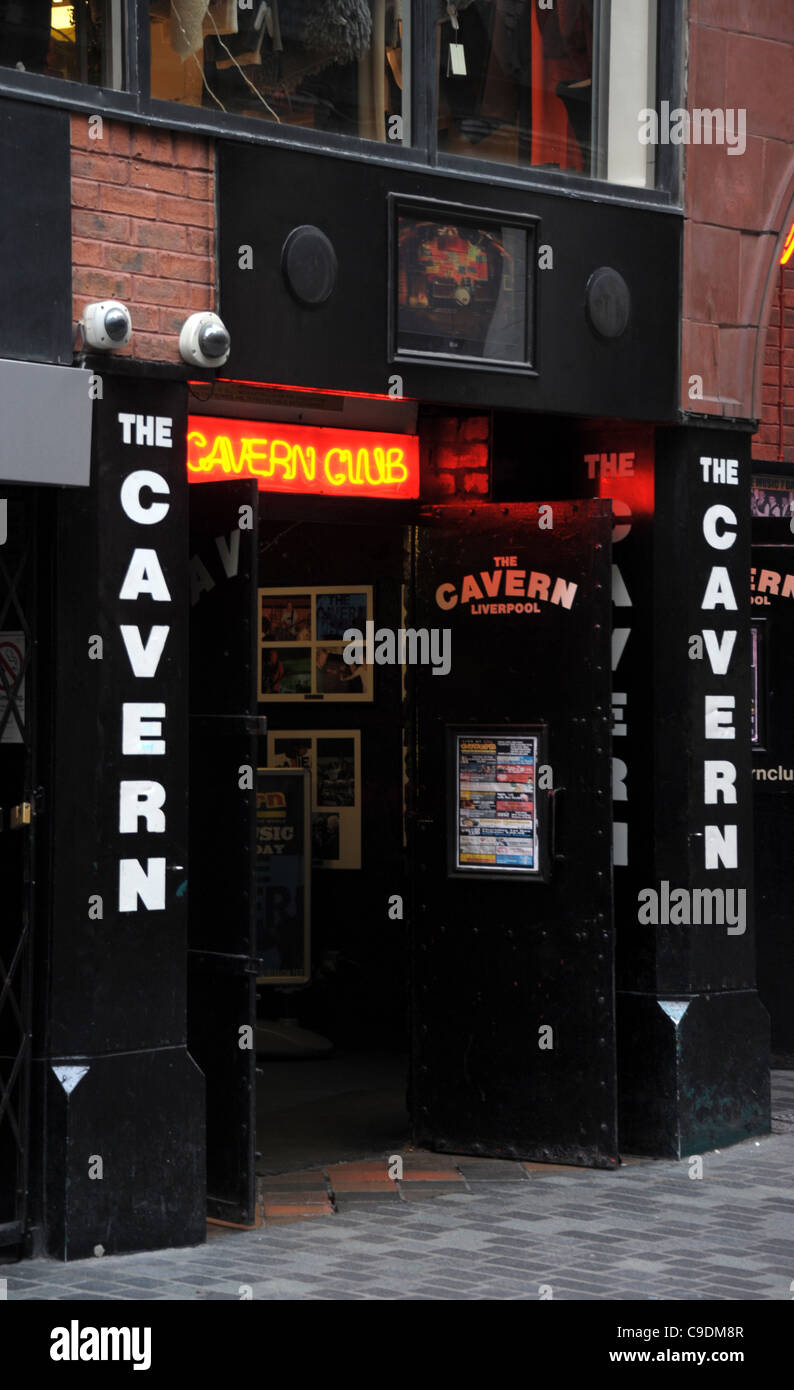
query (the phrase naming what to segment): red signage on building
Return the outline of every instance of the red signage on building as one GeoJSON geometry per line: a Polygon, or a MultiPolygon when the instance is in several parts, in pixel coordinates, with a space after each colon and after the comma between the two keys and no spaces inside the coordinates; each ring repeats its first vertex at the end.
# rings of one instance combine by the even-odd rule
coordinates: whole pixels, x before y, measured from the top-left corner
{"type": "Polygon", "coordinates": [[[189,483],[215,481],[227,478],[257,478],[259,490],[308,495],[338,495],[377,498],[416,498],[419,494],[419,445],[418,436],[199,416],[189,416],[187,466],[189,483]]]}

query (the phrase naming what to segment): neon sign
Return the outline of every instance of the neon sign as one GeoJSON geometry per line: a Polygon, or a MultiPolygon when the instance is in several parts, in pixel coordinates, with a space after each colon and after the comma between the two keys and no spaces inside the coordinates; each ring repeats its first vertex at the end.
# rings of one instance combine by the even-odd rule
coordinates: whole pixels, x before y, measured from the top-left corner
{"type": "Polygon", "coordinates": [[[188,420],[188,478],[191,483],[221,480],[225,478],[257,478],[259,490],[286,493],[410,499],[419,496],[419,442],[417,436],[343,429],[279,424],[224,418],[190,416],[188,420]]]}

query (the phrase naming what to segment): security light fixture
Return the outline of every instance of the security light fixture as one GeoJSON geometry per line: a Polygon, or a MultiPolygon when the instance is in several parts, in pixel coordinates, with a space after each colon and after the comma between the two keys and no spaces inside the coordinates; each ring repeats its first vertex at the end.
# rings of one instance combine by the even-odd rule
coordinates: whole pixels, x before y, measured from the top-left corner
{"type": "Polygon", "coordinates": [[[116,300],[108,300],[86,304],[80,323],[86,346],[103,351],[112,351],[126,345],[130,340],[132,332],[132,322],[129,309],[121,302],[116,300]]]}
{"type": "Polygon", "coordinates": [[[194,313],[186,320],[180,332],[179,343],[180,354],[186,363],[207,368],[218,367],[226,362],[230,353],[231,341],[229,332],[218,315],[210,311],[194,313]]]}

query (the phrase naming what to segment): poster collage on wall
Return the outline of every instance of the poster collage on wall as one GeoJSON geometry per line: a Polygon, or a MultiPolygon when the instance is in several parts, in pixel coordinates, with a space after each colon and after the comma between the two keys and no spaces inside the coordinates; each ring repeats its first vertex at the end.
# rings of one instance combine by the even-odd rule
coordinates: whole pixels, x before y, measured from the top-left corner
{"type": "Polygon", "coordinates": [[[354,588],[316,587],[264,589],[259,591],[259,701],[373,701],[373,671],[371,665],[345,663],[343,635],[350,628],[364,632],[366,622],[372,620],[373,587],[361,585],[354,588]]]}

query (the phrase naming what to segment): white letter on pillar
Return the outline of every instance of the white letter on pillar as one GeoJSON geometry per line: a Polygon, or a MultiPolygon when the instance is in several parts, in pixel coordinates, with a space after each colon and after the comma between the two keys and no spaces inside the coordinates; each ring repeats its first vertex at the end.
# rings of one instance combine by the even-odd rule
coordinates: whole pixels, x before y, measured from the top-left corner
{"type": "Polygon", "coordinates": [[[727,695],[705,695],[705,738],[710,739],[735,739],[735,732],[731,711],[735,708],[735,697],[727,695]]]}
{"type": "Polygon", "coordinates": [[[162,733],[161,720],[165,717],[166,707],[164,703],[123,703],[122,708],[122,752],[124,756],[137,754],[162,755],[165,751],[165,740],[156,736],[162,733]]]}
{"type": "Polygon", "coordinates": [[[628,865],[628,824],[624,822],[613,822],[613,866],[624,867],[628,865]]]}
{"type": "Polygon", "coordinates": [[[727,610],[737,611],[737,606],[727,569],[721,566],[715,566],[711,570],[702,602],[701,608],[707,610],[722,606],[727,610]]]}
{"type": "Polygon", "coordinates": [[[142,642],[139,626],[120,625],[120,630],[128,655],[133,673],[137,678],[152,678],[155,674],[170,630],[168,626],[152,626],[145,647],[142,642]]]}
{"type": "Polygon", "coordinates": [[[706,870],[719,868],[720,864],[727,869],[734,869],[738,867],[737,837],[737,825],[730,825],[720,828],[706,825],[705,830],[705,866],[706,870]]]}
{"type": "Polygon", "coordinates": [[[704,801],[706,805],[717,804],[721,796],[724,804],[737,804],[736,777],[736,767],[732,762],[719,760],[706,760],[704,764],[704,801]]]}
{"type": "Polygon", "coordinates": [[[718,643],[716,631],[703,629],[703,638],[713,674],[725,675],[728,671],[737,635],[736,630],[725,631],[718,643]]]}
{"type": "Polygon", "coordinates": [[[164,833],[166,826],[166,818],[162,810],[166,797],[165,789],[160,783],[149,780],[121,781],[120,786],[119,811],[119,833],[137,833],[139,820],[144,817],[146,831],[150,833],[164,833]]]}
{"type": "Polygon", "coordinates": [[[730,548],[735,542],[735,533],[724,531],[720,533],[716,528],[717,521],[725,521],[737,526],[737,519],[733,511],[727,506],[720,504],[715,504],[708,509],[703,518],[703,533],[708,544],[715,549],[722,550],[730,548]]]}
{"type": "Polygon", "coordinates": [[[144,593],[150,594],[155,601],[170,602],[171,597],[155,550],[136,548],[131,558],[119,595],[121,600],[134,600],[144,593]]]}
{"type": "Polygon", "coordinates": [[[120,493],[122,507],[127,516],[137,524],[146,525],[156,524],[163,520],[169,510],[170,503],[151,503],[145,508],[140,501],[140,492],[143,487],[148,487],[154,495],[170,495],[169,485],[161,475],[149,470],[138,470],[128,475],[123,482],[120,493]]]}
{"type": "Polygon", "coordinates": [[[165,909],[165,877],[166,861],[164,857],[155,859],[147,859],[145,868],[137,859],[122,859],[119,864],[119,912],[137,912],[138,897],[148,911],[156,911],[165,909]]]}

